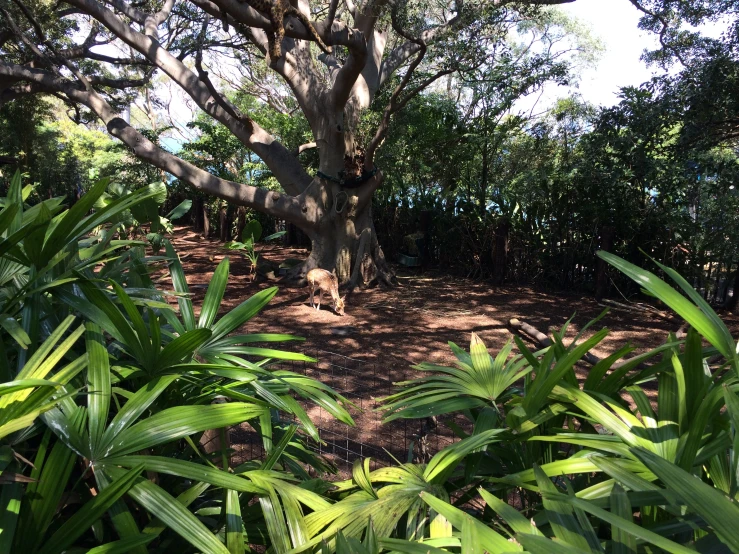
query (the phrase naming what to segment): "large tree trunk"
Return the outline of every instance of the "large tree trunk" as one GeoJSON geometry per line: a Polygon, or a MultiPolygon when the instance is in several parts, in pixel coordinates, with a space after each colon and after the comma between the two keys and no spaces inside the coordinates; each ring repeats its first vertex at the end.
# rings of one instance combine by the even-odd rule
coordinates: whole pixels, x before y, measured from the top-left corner
{"type": "Polygon", "coordinates": [[[340,185],[317,179],[311,186],[302,208],[308,219],[318,223],[313,226],[300,226],[311,240],[311,252],[308,258],[290,273],[289,278],[302,283],[307,272],[317,267],[336,271],[340,284],[353,288],[379,282],[392,287],[395,283],[395,277],[386,260],[378,241],[371,213],[371,193],[367,194],[364,190],[374,190],[378,184],[375,180],[382,177],[376,176],[356,188],[345,188],[340,185]]]}

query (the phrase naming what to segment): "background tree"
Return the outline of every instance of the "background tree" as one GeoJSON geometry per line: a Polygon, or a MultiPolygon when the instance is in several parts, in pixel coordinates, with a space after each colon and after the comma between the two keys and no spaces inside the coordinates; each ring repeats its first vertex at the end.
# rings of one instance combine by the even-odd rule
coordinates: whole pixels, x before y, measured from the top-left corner
{"type": "Polygon", "coordinates": [[[530,0],[522,2],[387,3],[383,1],[321,5],[298,2],[299,9],[307,16],[324,15],[314,28],[334,53],[313,58],[310,33],[296,19],[287,18],[281,58],[269,60],[269,70],[262,65],[271,24],[264,15],[234,0],[131,4],[123,0],[74,0],[54,6],[14,0],[1,10],[4,30],[0,39],[0,82],[3,102],[37,93],[55,94],[71,105],[84,107],[81,119],[101,119],[109,133],[123,141],[141,159],[208,194],[282,218],[299,226],[312,240],[312,252],[299,274],[316,266],[336,269],[342,281],[379,277],[389,283],[390,277],[371,217],[371,198],[384,179],[375,162],[375,154],[386,135],[392,118],[409,100],[447,74],[505,73],[512,62],[543,70],[556,62],[546,49],[528,52],[516,59],[505,39],[519,23],[536,24],[539,6],[565,3],[571,0],[530,0]],[[201,110],[220,123],[264,162],[285,192],[267,190],[219,177],[159,147],[120,116],[134,90],[147,86],[156,70],[163,72],[201,110]],[[275,106],[302,113],[310,127],[318,153],[320,174],[312,178],[299,156],[295,155],[252,116],[215,88],[211,75],[230,57],[239,66],[250,85],[245,89],[275,106]],[[384,85],[393,87],[379,122],[372,128],[363,128],[360,122],[384,85]]]}

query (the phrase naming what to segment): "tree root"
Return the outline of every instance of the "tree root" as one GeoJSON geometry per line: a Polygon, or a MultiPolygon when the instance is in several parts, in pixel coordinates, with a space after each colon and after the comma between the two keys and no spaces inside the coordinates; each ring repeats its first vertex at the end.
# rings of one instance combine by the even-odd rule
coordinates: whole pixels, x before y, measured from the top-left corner
{"type": "Polygon", "coordinates": [[[372,233],[370,229],[365,229],[361,234],[356,255],[354,258],[354,267],[347,285],[348,290],[351,291],[358,285],[361,279],[362,285],[368,284],[375,276],[368,272],[376,273],[372,271],[376,267],[371,258],[368,252],[368,245],[372,233]]]}

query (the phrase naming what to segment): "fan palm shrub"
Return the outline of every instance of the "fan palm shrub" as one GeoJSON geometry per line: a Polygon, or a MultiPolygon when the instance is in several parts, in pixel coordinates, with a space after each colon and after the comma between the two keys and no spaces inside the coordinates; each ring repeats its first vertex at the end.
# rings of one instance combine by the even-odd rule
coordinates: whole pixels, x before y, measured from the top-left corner
{"type": "Polygon", "coordinates": [[[384,399],[382,409],[386,421],[453,415],[468,419],[468,426],[453,426],[461,440],[436,454],[428,464],[407,464],[370,471],[368,465],[356,464],[352,479],[337,484],[336,503],[328,512],[308,515],[325,551],[350,552],[583,552],[739,552],[739,516],[736,454],[739,407],[736,342],[721,319],[676,272],[659,266],[684,291],[685,297],[655,275],[608,254],[601,256],[643,286],[645,291],[667,304],[692,326],[683,341],[670,334],[662,346],[627,359],[633,349],[627,345],[589,369],[585,379],[578,379],[574,368],[609,332],[604,328],[582,341],[587,325],[569,345],[564,339],[568,324],[555,334],[552,346],[533,353],[516,337],[519,353],[514,355],[511,342],[493,356],[474,333],[468,351],[449,343],[457,360],[455,368],[425,363],[415,367],[428,375],[397,384],[400,390],[384,399]]]}
{"type": "Polygon", "coordinates": [[[229,260],[219,262],[199,310],[192,302],[183,267],[172,245],[163,239],[163,255],[150,255],[145,243],[120,238],[118,227],[142,203],[162,193],[154,186],[99,200],[110,185],[102,180],[69,210],[56,198],[28,207],[29,190],[16,176],[0,209],[0,552],[249,552],[259,546],[269,552],[409,553],[598,552],[739,552],[739,457],[739,359],[736,342],[722,320],[677,273],[660,266],[684,294],[652,274],[605,253],[601,256],[683,317],[692,326],[683,341],[670,334],[662,346],[636,356],[628,344],[588,369],[586,378],[577,378],[584,356],[608,335],[607,329],[589,333],[598,320],[581,329],[573,341],[564,340],[570,323],[554,334],[552,347],[532,352],[518,337],[493,354],[474,333],[468,350],[450,343],[456,366],[420,364],[421,378],[401,383],[382,405],[385,420],[456,416],[468,422],[454,427],[460,440],[435,454],[428,463],[400,463],[371,470],[371,460],[356,461],[350,479],[333,483],[314,477],[330,467],[306,448],[305,439],[321,440],[304,406],[313,402],[347,424],[352,424],[345,399],[320,382],[275,366],[273,361],[311,359],[274,346],[298,339],[287,335],[259,333],[251,321],[278,291],[268,287],[226,313],[221,308],[228,282],[229,260]],[[197,445],[201,432],[247,423],[260,437],[265,456],[230,468],[228,451],[222,450],[219,465],[197,445]],[[152,276],[155,271],[168,271],[172,290],[162,290],[152,276]]]}
{"type": "Polygon", "coordinates": [[[262,541],[282,545],[284,529],[298,538],[304,529],[304,513],[326,508],[329,502],[317,492],[303,487],[291,468],[304,477],[306,462],[324,471],[328,466],[305,449],[302,437],[319,435],[296,397],[319,404],[348,424],[353,423],[344,406],[346,401],[323,384],[270,365],[273,360],[312,360],[306,356],[258,345],[298,340],[291,336],[252,332],[231,337],[267,304],[277,291],[268,288],[218,318],[228,278],[228,260],[221,263],[209,287],[196,322],[181,264],[170,243],[165,244],[167,256],[147,256],[145,243],[117,238],[127,213],[141,213],[162,191],[156,186],[104,197],[109,181],[100,181],[69,210],[56,198],[31,207],[24,203],[30,191],[16,174],[6,198],[0,200],[0,442],[0,552],[135,552],[158,551],[242,552],[259,539],[246,534],[245,522],[259,506],[258,526],[267,530],[262,541]],[[217,467],[195,444],[202,431],[248,423],[260,434],[266,455],[237,468],[217,467]],[[173,291],[158,290],[150,272],[167,267],[173,279],[173,291]],[[226,396],[231,402],[212,405],[213,398],[226,396]],[[169,297],[178,299],[178,314],[169,297]]]}

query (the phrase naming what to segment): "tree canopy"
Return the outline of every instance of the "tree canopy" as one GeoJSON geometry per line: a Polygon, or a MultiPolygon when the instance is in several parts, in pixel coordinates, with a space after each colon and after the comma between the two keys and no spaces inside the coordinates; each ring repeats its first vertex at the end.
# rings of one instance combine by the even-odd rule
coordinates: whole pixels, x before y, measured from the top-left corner
{"type": "Polygon", "coordinates": [[[415,96],[447,77],[471,86],[471,110],[482,93],[515,99],[549,79],[566,80],[567,66],[556,28],[562,24],[541,11],[541,6],[563,4],[570,0],[544,0],[481,2],[363,2],[297,3],[300,12],[313,19],[314,30],[333,51],[315,56],[314,36],[293,16],[286,18],[281,57],[264,61],[273,26],[265,14],[235,0],[130,3],[123,0],[77,0],[55,5],[14,0],[0,11],[5,28],[0,36],[0,96],[2,103],[40,93],[55,95],[71,106],[76,121],[101,121],[109,133],[127,145],[135,156],[208,194],[294,222],[310,234],[314,244],[312,260],[303,269],[316,265],[336,267],[344,279],[348,278],[353,262],[368,255],[382,267],[382,255],[367,211],[373,192],[382,184],[383,172],[375,167],[375,153],[385,139],[392,117],[415,96]],[[283,189],[267,193],[261,188],[224,178],[161,147],[129,123],[123,113],[135,94],[150,86],[157,71],[165,75],[198,109],[225,127],[242,145],[260,158],[283,189]],[[237,81],[241,93],[257,99],[283,113],[302,113],[314,140],[291,147],[255,116],[253,103],[240,103],[217,81],[237,81]],[[341,221],[325,207],[337,199],[344,184],[364,185],[351,191],[351,206],[341,221]],[[310,174],[299,154],[310,147],[318,148],[318,179],[310,174]],[[380,97],[385,105],[373,122],[363,116],[380,97]],[[514,30],[530,42],[509,40],[514,30]],[[369,234],[362,247],[361,233],[369,234]]]}

